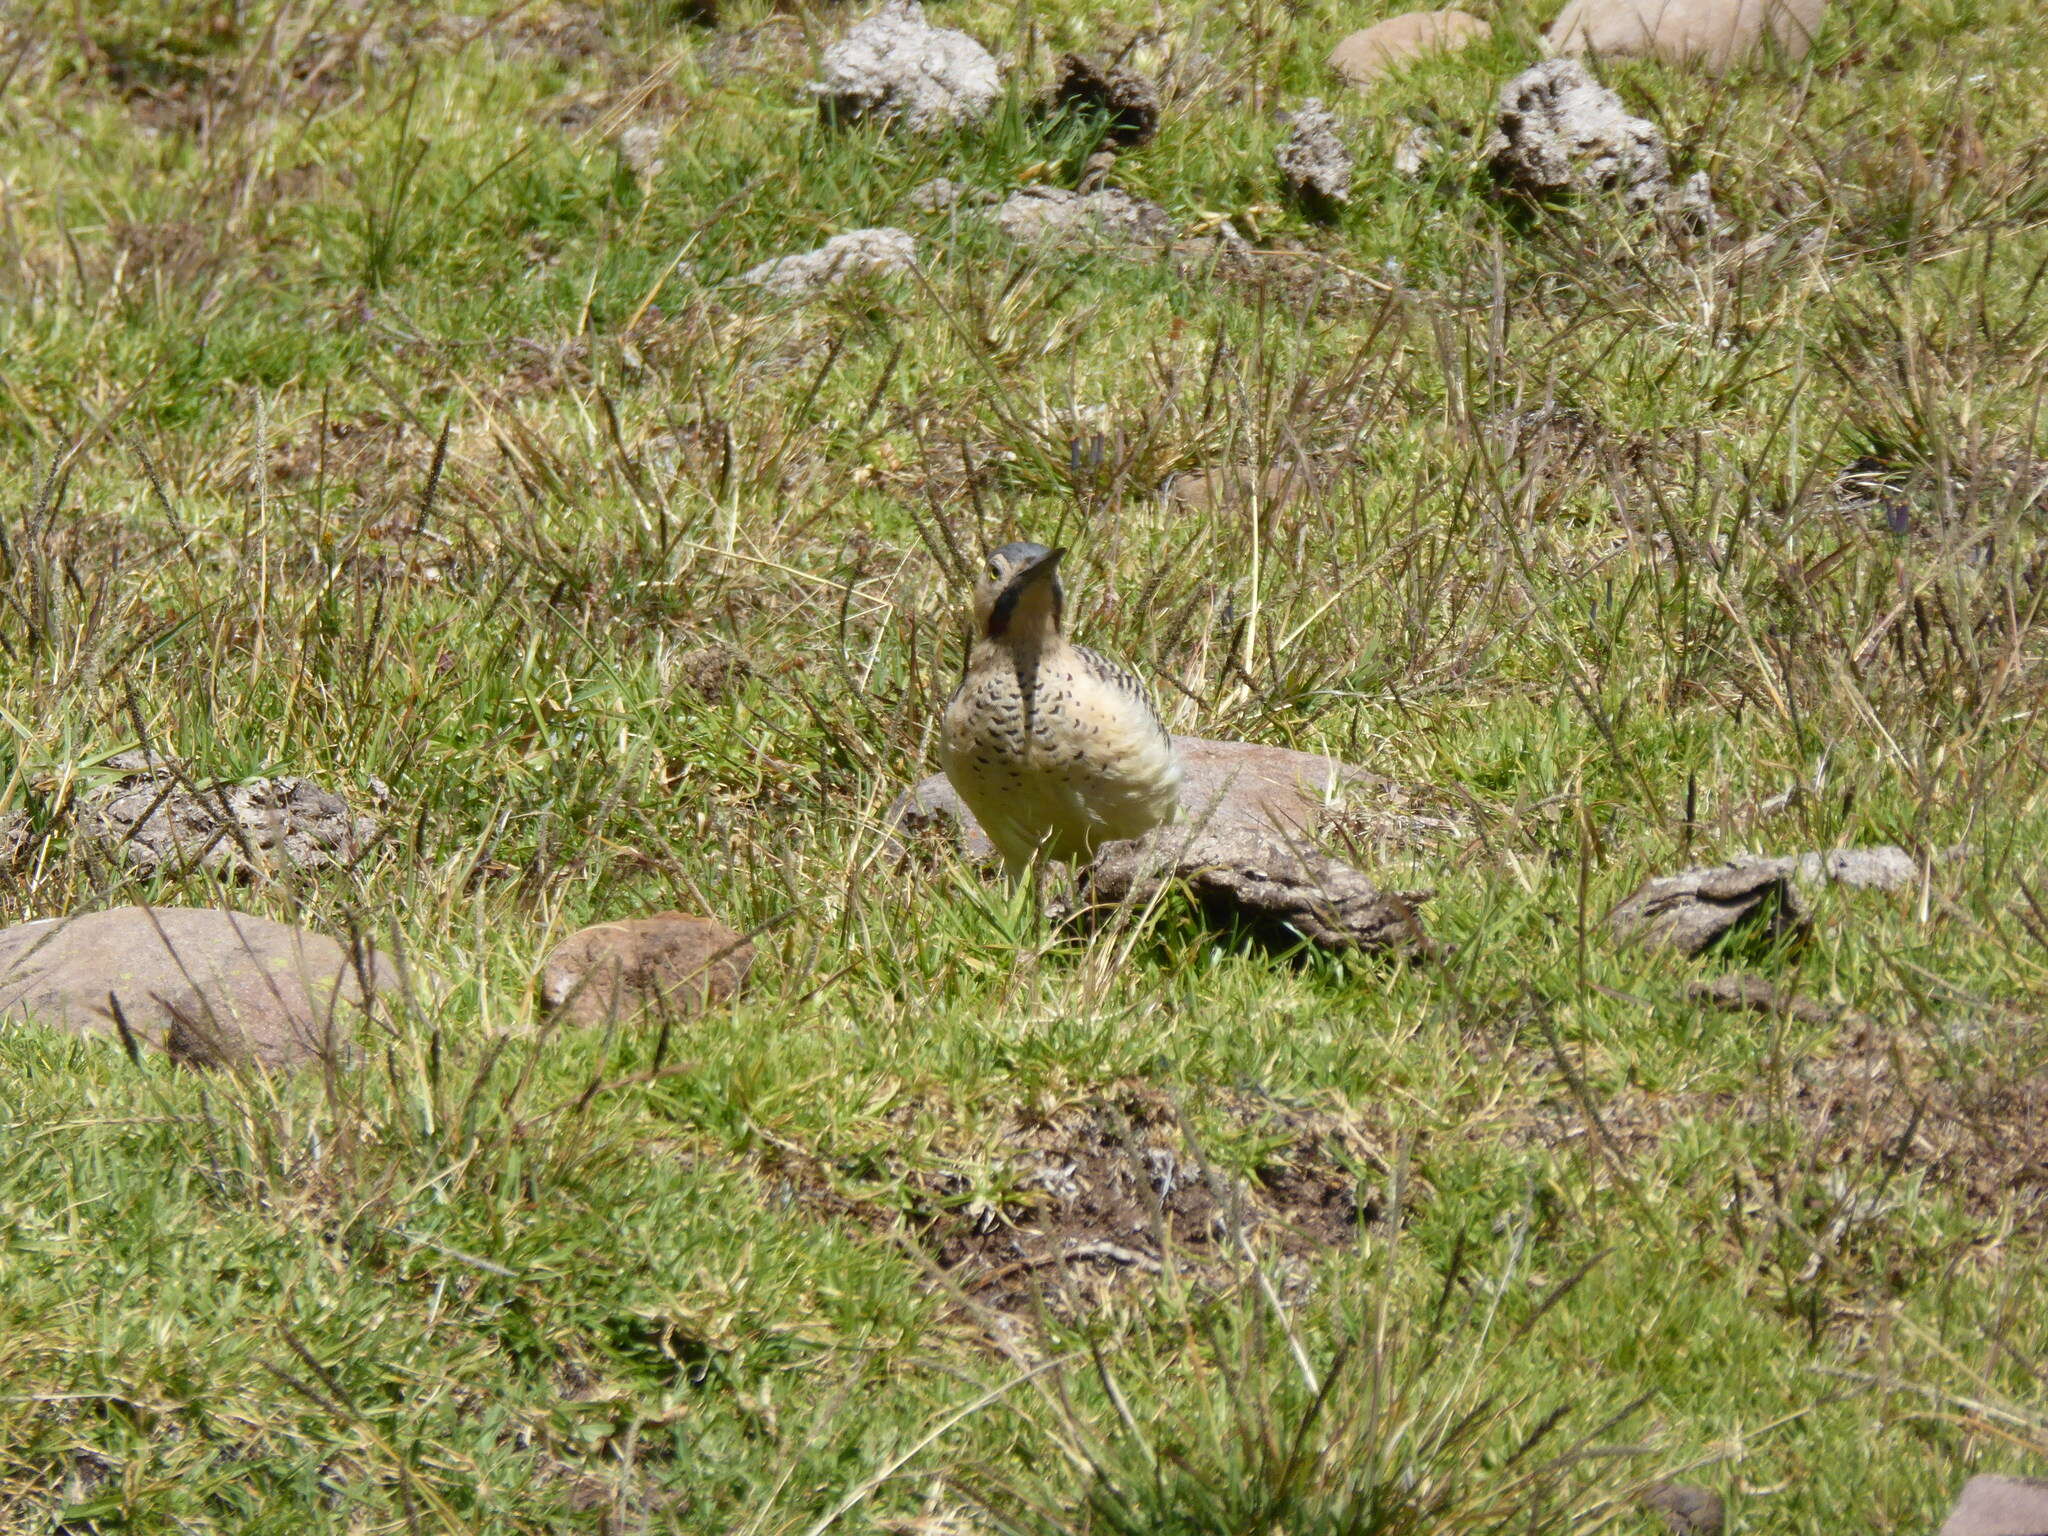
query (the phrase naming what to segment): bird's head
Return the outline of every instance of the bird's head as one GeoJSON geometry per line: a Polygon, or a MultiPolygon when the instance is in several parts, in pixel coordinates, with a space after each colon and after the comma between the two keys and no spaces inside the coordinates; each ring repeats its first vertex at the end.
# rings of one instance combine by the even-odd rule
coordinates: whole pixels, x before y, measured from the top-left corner
{"type": "Polygon", "coordinates": [[[1041,640],[1060,631],[1064,596],[1056,573],[1066,550],[1028,542],[1012,542],[992,552],[975,590],[974,606],[977,635],[996,641],[1041,640]]]}

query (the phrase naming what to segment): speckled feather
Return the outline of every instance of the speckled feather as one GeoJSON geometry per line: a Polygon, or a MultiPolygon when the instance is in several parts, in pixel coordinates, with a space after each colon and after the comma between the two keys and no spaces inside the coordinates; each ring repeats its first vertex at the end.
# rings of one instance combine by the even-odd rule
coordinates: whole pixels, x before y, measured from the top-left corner
{"type": "Polygon", "coordinates": [[[1042,848],[1046,858],[1085,861],[1101,843],[1138,836],[1173,819],[1177,811],[1180,773],[1169,736],[1140,680],[1105,657],[1067,641],[1059,628],[1059,597],[1055,582],[1042,612],[988,634],[986,627],[1011,571],[1002,557],[1021,550],[1049,556],[1040,546],[1009,546],[991,566],[992,576],[977,595],[977,616],[984,626],[970,653],[967,678],[945,711],[940,747],[943,770],[1014,871],[1042,848]]]}

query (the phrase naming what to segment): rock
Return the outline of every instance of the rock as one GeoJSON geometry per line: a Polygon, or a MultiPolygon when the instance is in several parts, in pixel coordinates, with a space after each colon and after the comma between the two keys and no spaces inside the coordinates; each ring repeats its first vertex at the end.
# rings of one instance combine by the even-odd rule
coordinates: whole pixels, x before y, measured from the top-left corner
{"type": "Polygon", "coordinates": [[[1701,237],[1713,236],[1720,226],[1720,215],[1713,198],[1711,181],[1707,173],[1701,170],[1690,175],[1668,199],[1668,211],[1690,232],[1701,237]]]}
{"type": "Polygon", "coordinates": [[[1434,951],[1414,911],[1432,892],[1382,892],[1361,872],[1294,837],[1249,821],[1228,820],[1160,828],[1139,839],[1105,845],[1082,873],[1083,886],[1094,901],[1118,905],[1149,904],[1167,882],[1183,882],[1213,922],[1244,925],[1269,941],[1287,945],[1303,940],[1326,950],[1427,954],[1434,951]]]}
{"type": "Polygon", "coordinates": [[[1650,878],[1608,915],[1608,927],[1619,939],[1652,949],[1670,948],[1688,956],[1697,955],[1739,929],[1773,941],[1804,933],[1809,925],[1809,915],[1787,872],[1766,861],[1684,870],[1674,876],[1650,878]]]}
{"type": "Polygon", "coordinates": [[[1427,129],[1419,125],[1411,127],[1394,150],[1392,156],[1392,167],[1396,174],[1406,178],[1417,178],[1439,151],[1440,146],[1427,129]]]}
{"type": "Polygon", "coordinates": [[[1510,190],[1538,198],[1571,193],[1611,193],[1636,210],[1656,208],[1670,191],[1666,144],[1655,124],[1627,114],[1617,94],[1600,85],[1575,59],[1551,59],[1511,79],[1499,93],[1495,128],[1483,151],[1496,180],[1510,190]]]}
{"type": "Polygon", "coordinates": [[[1169,504],[1183,511],[1201,511],[1249,503],[1255,491],[1267,511],[1277,511],[1287,506],[1309,486],[1307,474],[1298,463],[1272,465],[1262,473],[1253,465],[1234,465],[1212,470],[1191,471],[1173,476],[1166,487],[1166,497],[1169,504]]]}
{"type": "Polygon", "coordinates": [[[581,929],[561,942],[544,962],[541,981],[542,1003],[567,1023],[583,1026],[631,1020],[649,1012],[689,1018],[732,996],[745,984],[755,954],[751,943],[727,926],[710,918],[667,912],[642,918],[602,923],[581,929]]]}
{"type": "Polygon", "coordinates": [[[1642,1505],[1661,1514],[1668,1529],[1677,1536],[1720,1536],[1725,1524],[1725,1509],[1721,1495],[1707,1488],[1675,1482],[1659,1482],[1647,1489],[1641,1496],[1642,1505]]]}
{"type": "Polygon", "coordinates": [[[1429,54],[1455,51],[1492,36],[1490,24],[1462,10],[1444,9],[1403,13],[1346,36],[1334,46],[1327,61],[1332,70],[1360,91],[1367,91],[1395,69],[1429,54]]]}
{"type": "Polygon", "coordinates": [[[1003,90],[996,61],[981,44],[963,32],[930,26],[916,0],[890,0],[823,51],[820,80],[810,87],[828,118],[845,122],[870,117],[896,122],[914,132],[929,132],[978,121],[991,113],[1003,90]]]}
{"type": "Polygon", "coordinates": [[[43,919],[0,930],[0,1016],[27,1018],[84,1035],[118,1037],[122,1021],[137,1044],[163,1049],[174,1059],[200,1066],[254,1065],[273,1070],[348,1059],[352,1016],[341,1004],[359,1008],[366,993],[396,990],[398,974],[381,954],[355,955],[331,938],[244,913],[214,909],[123,907],[66,918],[43,919]]]}
{"type": "Polygon", "coordinates": [[[1290,116],[1290,134],[1276,150],[1276,162],[1286,189],[1313,217],[1327,218],[1349,201],[1355,162],[1339,130],[1338,121],[1319,98],[1310,98],[1290,116]]]}
{"type": "Polygon", "coordinates": [[[615,141],[621,162],[632,175],[644,182],[654,180],[667,164],[661,154],[667,135],[664,129],[655,125],[640,124],[624,128],[615,141]]]}
{"type": "Polygon", "coordinates": [[[1653,56],[1670,63],[1701,62],[1710,72],[1719,73],[1768,46],[1790,61],[1803,59],[1820,27],[1827,0],[1570,0],[1544,33],[1544,47],[1553,54],[1653,56]]]}
{"type": "Polygon", "coordinates": [[[1100,244],[1157,247],[1173,237],[1172,219],[1161,206],[1110,186],[1083,193],[1038,184],[1015,191],[990,215],[1000,231],[1021,244],[1100,244]]]}
{"type": "Polygon", "coordinates": [[[1107,139],[1122,147],[1134,147],[1150,140],[1156,131],[1162,110],[1156,85],[1144,76],[1120,66],[1106,66],[1087,56],[1068,52],[1059,62],[1059,76],[1045,103],[1052,111],[1093,110],[1107,115],[1107,139]]]}
{"type": "Polygon", "coordinates": [[[377,831],[375,820],[353,814],[344,799],[310,780],[297,777],[262,778],[197,787],[162,757],[134,750],[108,758],[107,766],[121,773],[119,780],[91,789],[80,797],[77,826],[83,839],[148,873],[163,867],[196,867],[248,878],[267,878],[291,869],[308,870],[353,862],[377,831]]]}
{"type": "Polygon", "coordinates": [[[904,205],[913,211],[924,213],[938,213],[947,211],[965,202],[986,202],[990,196],[984,191],[945,177],[937,177],[922,183],[905,196],[904,205]]]}
{"type": "Polygon", "coordinates": [[[1920,867],[1911,855],[1894,845],[1876,845],[1868,847],[1813,852],[1766,861],[1805,884],[1836,883],[1859,889],[1893,890],[1908,887],[1920,880],[1920,867]]]}
{"type": "Polygon", "coordinates": [[[777,297],[797,298],[813,296],[857,276],[901,272],[915,268],[915,241],[906,231],[885,227],[855,230],[833,237],[818,249],[766,261],[746,271],[739,280],[777,297]]]}
{"type": "Polygon", "coordinates": [[[1981,1475],[1970,1478],[1938,1536],[2048,1536],[2048,1481],[2031,1478],[1994,1475],[1981,1475]]]}

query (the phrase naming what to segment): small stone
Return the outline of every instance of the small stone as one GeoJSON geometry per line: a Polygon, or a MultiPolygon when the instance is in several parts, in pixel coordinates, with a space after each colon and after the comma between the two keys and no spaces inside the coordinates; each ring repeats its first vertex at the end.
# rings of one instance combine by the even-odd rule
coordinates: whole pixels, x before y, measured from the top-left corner
{"type": "Polygon", "coordinates": [[[1161,114],[1160,98],[1153,82],[1142,75],[1121,66],[1106,66],[1087,56],[1069,52],[1059,62],[1059,77],[1046,102],[1051,110],[1093,110],[1107,115],[1107,139],[1122,147],[1134,147],[1149,141],[1155,134],[1161,114]]]}
{"type": "Polygon", "coordinates": [[[1705,238],[1717,233],[1720,223],[1720,216],[1713,197],[1710,178],[1705,171],[1691,174],[1669,200],[1669,211],[1678,222],[1693,234],[1705,238]]]}
{"type": "Polygon", "coordinates": [[[944,177],[937,177],[924,182],[907,194],[904,200],[905,206],[915,212],[936,213],[948,211],[965,202],[987,200],[987,194],[964,183],[944,177]]]}
{"type": "Polygon", "coordinates": [[[1544,45],[1551,53],[1655,57],[1668,63],[1699,62],[1716,75],[1770,47],[1795,63],[1806,55],[1821,24],[1827,0],[1569,0],[1544,34],[1544,45]]]}
{"type": "Polygon", "coordinates": [[[1329,67],[1356,89],[1366,92],[1399,66],[1432,54],[1458,50],[1491,37],[1490,24],[1457,8],[1403,13],[1346,36],[1333,47],[1328,59],[1329,67]]]}
{"type": "Polygon", "coordinates": [[[1099,244],[1156,247],[1172,239],[1174,224],[1163,207],[1114,187],[1101,187],[1085,193],[1042,185],[1022,188],[1010,195],[991,216],[998,229],[1020,244],[1099,244]]]}
{"type": "Polygon", "coordinates": [[[1421,126],[1413,126],[1393,151],[1392,167],[1396,174],[1409,179],[1418,177],[1439,151],[1439,146],[1434,136],[1421,126]]]}
{"type": "Polygon", "coordinates": [[[733,996],[746,982],[754,957],[753,945],[729,927],[709,918],[669,912],[589,926],[569,936],[550,953],[542,969],[541,992],[545,1007],[571,1025],[584,1026],[632,1020],[647,1014],[692,1017],[733,996]]]}
{"type": "Polygon", "coordinates": [[[1290,117],[1290,134],[1276,150],[1276,162],[1287,191],[1314,217],[1329,218],[1338,207],[1348,203],[1355,165],[1336,118],[1319,98],[1309,98],[1290,117]]]}
{"type": "Polygon", "coordinates": [[[376,833],[375,820],[353,814],[346,800],[310,780],[298,777],[262,778],[196,787],[177,769],[153,753],[130,751],[108,758],[106,766],[122,775],[81,795],[77,822],[81,837],[141,871],[193,866],[245,878],[268,878],[290,871],[351,864],[376,833]]]}
{"type": "Polygon", "coordinates": [[[744,652],[729,645],[711,644],[686,651],[674,659],[671,673],[675,686],[694,695],[707,704],[716,705],[725,702],[736,688],[753,675],[753,664],[744,652]]]}
{"type": "Polygon", "coordinates": [[[917,0],[890,0],[825,50],[821,60],[822,79],[809,86],[827,116],[843,122],[868,117],[899,123],[913,132],[932,132],[986,118],[1003,94],[997,62],[979,42],[961,31],[930,26],[917,0]]]}
{"type": "Polygon", "coordinates": [[[2033,1478],[1993,1475],[1981,1475],[1970,1478],[1938,1536],[2048,1536],[2048,1481],[2033,1478]]]}
{"type": "Polygon", "coordinates": [[[42,919],[0,930],[0,1016],[29,1019],[81,1035],[118,1038],[123,1024],[139,1046],[159,1049],[189,1065],[287,1069],[319,1061],[347,1061],[354,1015],[338,1005],[360,1008],[366,993],[396,991],[400,978],[383,955],[354,953],[329,937],[240,912],[213,909],[128,906],[70,917],[42,919]]]}
{"type": "Polygon", "coordinates": [[[859,276],[909,271],[916,266],[914,238],[903,230],[885,227],[854,230],[834,237],[818,249],[766,261],[744,272],[739,281],[774,296],[788,298],[811,297],[859,276]]]}
{"type": "Polygon", "coordinates": [[[1290,504],[1308,485],[1308,477],[1299,464],[1273,464],[1262,473],[1253,465],[1236,465],[1214,470],[1198,470],[1173,476],[1166,491],[1168,503],[1183,511],[1201,511],[1250,503],[1255,493],[1268,511],[1276,511],[1290,504]]]}
{"type": "Polygon", "coordinates": [[[1665,138],[1654,124],[1626,112],[1618,95],[1600,84],[1574,59],[1551,59],[1511,79],[1499,93],[1495,128],[1483,151],[1496,180],[1507,189],[1537,198],[1576,193],[1616,194],[1631,209],[1659,207],[1670,188],[1665,138]]]}
{"type": "Polygon", "coordinates": [[[621,162],[629,172],[642,181],[651,181],[659,175],[667,164],[660,154],[667,136],[663,128],[642,124],[626,128],[618,137],[616,143],[621,162]]]}
{"type": "Polygon", "coordinates": [[[1642,1505],[1661,1514],[1668,1529],[1676,1536],[1720,1536],[1725,1524],[1724,1502],[1717,1492],[1700,1486],[1671,1482],[1659,1482],[1646,1489],[1641,1498],[1642,1505]]]}

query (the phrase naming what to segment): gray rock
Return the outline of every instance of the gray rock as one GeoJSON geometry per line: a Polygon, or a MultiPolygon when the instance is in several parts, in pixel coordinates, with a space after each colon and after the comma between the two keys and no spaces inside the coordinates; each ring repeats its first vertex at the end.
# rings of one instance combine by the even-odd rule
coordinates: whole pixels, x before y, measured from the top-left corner
{"type": "Polygon", "coordinates": [[[1666,1527],[1677,1536],[1719,1536],[1725,1525],[1725,1503],[1716,1491],[1699,1486],[1673,1482],[1658,1482],[1643,1492],[1640,1503],[1662,1515],[1666,1527]]]}
{"type": "Polygon", "coordinates": [[[383,955],[356,955],[330,937],[228,910],[129,906],[78,916],[37,920],[0,930],[0,1017],[25,1018],[87,1036],[119,1037],[123,1023],[137,1045],[159,1049],[190,1065],[286,1069],[317,1061],[346,1062],[356,1015],[366,993],[395,990],[400,978],[383,955]]]}
{"type": "Polygon", "coordinates": [[[1420,125],[1411,127],[1394,150],[1392,156],[1392,167],[1396,174],[1411,179],[1420,176],[1429,163],[1439,152],[1440,147],[1432,134],[1420,125]]]}
{"type": "Polygon", "coordinates": [[[1553,53],[1656,57],[1670,63],[1699,62],[1716,74],[1770,46],[1792,62],[1804,58],[1821,24],[1827,0],[1569,0],[1544,34],[1544,46],[1553,53]]]}
{"type": "Polygon", "coordinates": [[[25,810],[13,810],[0,815],[0,868],[9,868],[20,860],[27,850],[33,831],[31,818],[25,810]]]}
{"type": "Polygon", "coordinates": [[[1981,1474],[1968,1480],[1939,1536],[2048,1536],[2048,1481],[2031,1478],[1981,1474]]]}
{"type": "Polygon", "coordinates": [[[1738,972],[1691,983],[1686,987],[1686,995],[1690,1000],[1729,1011],[1755,1013],[1815,1025],[1832,1023],[1842,1016],[1843,1011],[1804,997],[1789,989],[1780,988],[1763,976],[1738,972]]]}
{"type": "Polygon", "coordinates": [[[1664,137],[1654,124],[1627,113],[1616,93],[1599,84],[1576,59],[1551,59],[1511,79],[1499,93],[1495,128],[1483,151],[1495,177],[1505,188],[1537,198],[1577,192],[1617,195],[1627,207],[1647,210],[1660,206],[1670,190],[1668,158],[1664,137]]]}
{"type": "Polygon", "coordinates": [[[248,878],[266,878],[292,870],[310,870],[353,862],[377,831],[375,820],[354,814],[342,797],[305,778],[281,777],[197,786],[162,759],[138,750],[108,758],[107,766],[123,774],[117,781],[90,789],[80,797],[77,820],[80,836],[138,869],[196,867],[248,878]]]}
{"type": "Polygon", "coordinates": [[[1276,161],[1286,190],[1313,216],[1328,217],[1339,207],[1349,202],[1355,163],[1335,117],[1319,98],[1309,98],[1290,116],[1290,134],[1276,150],[1276,161]]]}
{"type": "Polygon", "coordinates": [[[655,179],[667,165],[662,153],[667,135],[664,127],[648,124],[637,124],[626,128],[617,136],[615,143],[621,162],[631,174],[643,182],[655,179]]]}
{"type": "Polygon", "coordinates": [[[1000,231],[1021,244],[1089,244],[1158,247],[1171,239],[1174,232],[1171,218],[1161,206],[1113,187],[1101,187],[1085,193],[1042,185],[1022,188],[1010,195],[990,216],[1000,231]]]}
{"type": "Polygon", "coordinates": [[[820,248],[763,262],[742,274],[740,281],[777,297],[798,298],[814,296],[858,276],[908,271],[916,266],[914,237],[899,229],[884,227],[854,230],[831,238],[820,248]]]}
{"type": "Polygon", "coordinates": [[[1747,856],[1720,866],[1688,869],[1672,876],[1650,879],[1608,915],[1610,928],[1649,947],[1673,947],[1688,955],[1697,954],[1739,926],[1754,920],[1764,923],[1763,934],[1774,937],[1805,930],[1809,915],[1798,888],[1838,883],[1855,889],[1894,890],[1910,886],[1919,879],[1920,867],[1911,855],[1891,844],[1775,857],[1747,856]]]}
{"type": "Polygon", "coordinates": [[[754,947],[741,935],[716,920],[667,911],[647,917],[592,925],[572,934],[553,950],[544,964],[541,981],[542,1000],[549,1011],[571,1024],[583,1026],[636,1019],[647,1014],[692,1017],[735,994],[745,983],[754,958],[754,947]]]}
{"type": "Polygon", "coordinates": [[[988,200],[988,194],[967,184],[944,177],[937,177],[922,183],[905,196],[904,205],[913,211],[924,213],[938,213],[947,211],[965,202],[982,202],[988,200]]]}
{"type": "Polygon", "coordinates": [[[978,121],[991,112],[1003,92],[997,62],[979,42],[961,31],[930,26],[917,0],[890,0],[823,51],[820,80],[810,86],[825,113],[842,121],[871,117],[897,122],[914,132],[929,132],[978,121]]]}
{"type": "Polygon", "coordinates": [[[1160,98],[1153,82],[1137,72],[1118,66],[1106,66],[1084,55],[1069,53],[1060,58],[1058,78],[1045,103],[1051,110],[1094,110],[1107,115],[1107,139],[1122,147],[1134,147],[1149,141],[1155,134],[1161,115],[1160,98]]]}
{"type": "Polygon", "coordinates": [[[1164,827],[1136,840],[1107,844],[1082,873],[1083,886],[1094,901],[1118,905],[1147,904],[1170,882],[1183,883],[1213,922],[1242,924],[1270,941],[1286,945],[1302,940],[1322,949],[1427,955],[1435,951],[1415,912],[1432,892],[1383,892],[1359,871],[1295,837],[1242,820],[1219,823],[1164,827]]]}
{"type": "Polygon", "coordinates": [[[1348,35],[1334,46],[1328,59],[1329,68],[1361,92],[1369,92],[1388,74],[1403,65],[1431,54],[1458,50],[1491,36],[1490,24],[1460,9],[1403,13],[1348,35]]]}
{"type": "Polygon", "coordinates": [[[1618,939],[1652,949],[1674,949],[1687,956],[1697,955],[1737,931],[1775,941],[1804,933],[1810,925],[1809,913],[1787,873],[1769,860],[1686,870],[1672,876],[1651,878],[1609,913],[1608,926],[1618,939]]]}

